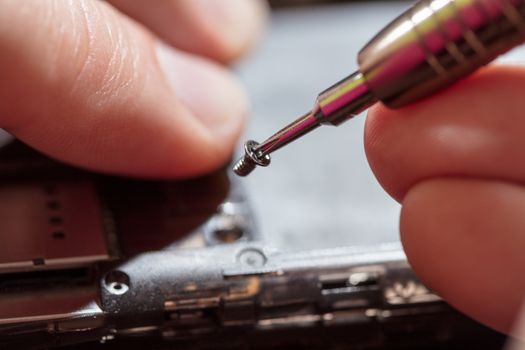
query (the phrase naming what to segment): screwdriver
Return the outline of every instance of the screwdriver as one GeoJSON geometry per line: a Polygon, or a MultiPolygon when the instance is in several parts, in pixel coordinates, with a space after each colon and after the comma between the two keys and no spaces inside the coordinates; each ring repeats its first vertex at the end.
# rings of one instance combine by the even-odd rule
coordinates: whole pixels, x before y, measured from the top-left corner
{"type": "Polygon", "coordinates": [[[390,108],[398,108],[411,104],[440,90],[467,76],[509,50],[525,41],[525,0],[421,0],[399,16],[376,35],[358,54],[358,70],[319,94],[311,110],[261,143],[250,140],[244,144],[244,156],[235,163],[233,170],[238,176],[247,176],[258,166],[268,166],[271,160],[270,154],[322,125],[339,125],[379,102],[390,108]]]}

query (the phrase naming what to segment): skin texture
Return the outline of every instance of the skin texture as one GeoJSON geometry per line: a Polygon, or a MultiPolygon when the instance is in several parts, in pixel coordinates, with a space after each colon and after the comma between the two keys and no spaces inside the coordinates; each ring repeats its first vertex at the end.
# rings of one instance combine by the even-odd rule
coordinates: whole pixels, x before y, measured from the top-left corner
{"type": "MultiPolygon", "coordinates": [[[[261,31],[265,12],[259,0],[230,1],[201,0],[157,1],[154,10],[163,12],[161,33],[182,32],[169,38],[171,47],[164,44],[142,25],[100,0],[5,0],[0,2],[0,63],[0,125],[26,143],[57,159],[93,170],[142,177],[183,177],[201,174],[219,167],[229,158],[243,126],[249,106],[243,90],[230,72],[213,59],[220,59],[224,62],[239,56],[251,45],[261,31]],[[199,10],[208,4],[225,16],[215,19],[214,35],[205,40],[208,12],[199,10]],[[179,19],[188,14],[193,24],[187,28],[179,19]],[[191,51],[209,56],[199,56],[176,48],[188,49],[187,40],[192,41],[191,51]],[[233,38],[241,25],[247,28],[241,36],[233,38]],[[167,20],[170,15],[174,19],[172,28],[167,20]]],[[[130,16],[134,14],[131,6],[139,1],[129,1],[130,16]]]]}
{"type": "Polygon", "coordinates": [[[370,165],[385,190],[402,203],[400,227],[402,240],[410,262],[418,275],[432,288],[460,310],[500,331],[509,331],[525,297],[525,280],[523,276],[525,237],[525,187],[525,139],[522,134],[525,127],[523,93],[525,86],[525,69],[521,67],[492,66],[448,89],[413,106],[393,111],[380,106],[371,110],[368,116],[365,133],[365,146],[370,165]]]}
{"type": "Polygon", "coordinates": [[[250,48],[264,23],[265,1],[227,0],[228,5],[224,6],[224,1],[197,0],[166,0],[149,2],[146,10],[142,0],[110,0],[109,2],[119,9],[135,18],[146,26],[167,42],[186,51],[209,57],[221,62],[226,63],[238,58],[250,48]]]}

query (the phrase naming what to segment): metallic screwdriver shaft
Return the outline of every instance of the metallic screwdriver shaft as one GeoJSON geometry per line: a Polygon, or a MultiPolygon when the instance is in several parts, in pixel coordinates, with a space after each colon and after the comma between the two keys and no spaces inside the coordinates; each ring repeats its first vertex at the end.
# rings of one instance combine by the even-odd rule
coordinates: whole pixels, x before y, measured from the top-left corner
{"type": "Polygon", "coordinates": [[[247,176],[257,165],[266,166],[270,164],[270,154],[322,125],[338,125],[362,112],[379,101],[390,108],[402,107],[428,96],[468,75],[507,51],[525,41],[525,0],[422,0],[395,19],[370,41],[358,54],[359,70],[319,94],[312,110],[260,144],[250,140],[245,146],[245,156],[238,161],[233,170],[240,176],[247,176]]]}

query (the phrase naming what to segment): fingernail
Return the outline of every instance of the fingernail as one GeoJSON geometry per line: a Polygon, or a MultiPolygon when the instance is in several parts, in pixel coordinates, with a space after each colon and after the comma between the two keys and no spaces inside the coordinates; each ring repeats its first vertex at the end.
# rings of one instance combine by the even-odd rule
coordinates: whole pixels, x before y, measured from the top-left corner
{"type": "Polygon", "coordinates": [[[258,0],[230,0],[226,1],[208,0],[194,0],[193,5],[206,17],[208,22],[220,28],[221,33],[226,36],[225,44],[229,46],[234,58],[245,51],[255,40],[262,30],[264,26],[266,15],[266,9],[264,1],[258,0]]]}
{"type": "Polygon", "coordinates": [[[238,131],[247,112],[247,99],[244,91],[231,72],[215,63],[203,58],[185,53],[172,48],[160,42],[157,46],[157,57],[162,71],[176,98],[182,102],[205,127],[215,134],[223,136],[238,131]]]}

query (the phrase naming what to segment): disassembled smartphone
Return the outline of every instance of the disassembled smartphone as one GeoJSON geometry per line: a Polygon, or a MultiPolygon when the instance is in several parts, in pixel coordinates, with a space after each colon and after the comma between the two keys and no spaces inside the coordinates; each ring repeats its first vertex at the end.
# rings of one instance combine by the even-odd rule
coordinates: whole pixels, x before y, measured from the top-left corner
{"type": "Polygon", "coordinates": [[[55,162],[14,141],[0,151],[0,348],[36,349],[73,346],[112,348],[128,347],[208,349],[225,348],[334,348],[377,349],[462,347],[476,339],[477,348],[500,348],[502,336],[479,325],[454,311],[416,279],[398,243],[365,247],[347,247],[286,253],[271,248],[258,231],[248,203],[238,182],[223,171],[198,179],[179,182],[161,182],[139,181],[91,174],[55,162]]]}

